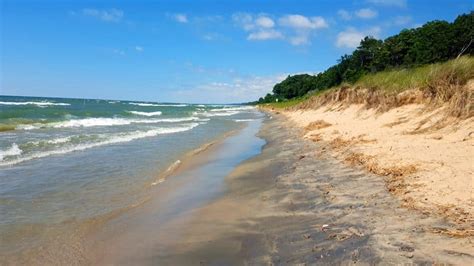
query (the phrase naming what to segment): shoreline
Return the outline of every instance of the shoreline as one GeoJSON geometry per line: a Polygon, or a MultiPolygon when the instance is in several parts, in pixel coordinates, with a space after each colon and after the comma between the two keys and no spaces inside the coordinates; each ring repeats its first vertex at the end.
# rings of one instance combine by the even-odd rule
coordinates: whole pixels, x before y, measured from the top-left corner
{"type": "Polygon", "coordinates": [[[288,125],[288,120],[280,115],[272,114],[273,119],[267,119],[259,133],[267,142],[260,154],[239,165],[225,178],[228,191],[221,197],[194,211],[191,219],[180,225],[184,235],[161,254],[156,254],[155,262],[184,265],[200,263],[204,265],[223,264],[234,265],[251,264],[348,263],[394,263],[434,263],[467,264],[474,262],[472,239],[451,237],[433,232],[432,228],[446,229],[452,226],[443,219],[401,208],[401,202],[386,190],[384,181],[374,175],[348,167],[330,156],[317,156],[323,147],[317,143],[301,139],[301,131],[288,125]]]}
{"type": "Polygon", "coordinates": [[[224,176],[244,160],[257,154],[264,141],[254,136],[258,131],[260,120],[256,120],[240,128],[229,132],[215,140],[189,152],[180,159],[180,163],[174,163],[164,172],[157,176],[158,185],[152,187],[150,200],[137,208],[132,209],[113,219],[101,228],[90,234],[85,243],[88,263],[97,264],[155,264],[159,255],[164,253],[166,248],[174,243],[178,243],[184,234],[182,231],[187,227],[197,209],[214,201],[227,193],[227,189],[224,182],[224,176]],[[135,243],[131,247],[130,243],[135,243]]]}
{"type": "Polygon", "coordinates": [[[369,264],[442,263],[464,265],[474,263],[474,247],[472,237],[457,238],[439,232],[452,229],[453,225],[444,219],[402,207],[403,202],[387,191],[385,181],[378,176],[346,165],[329,154],[325,143],[302,138],[304,131],[283,114],[268,112],[260,127],[251,121],[246,127],[232,132],[187,154],[179,165],[159,175],[155,182],[165,177],[166,181],[152,187],[153,192],[149,200],[143,204],[107,219],[106,224],[89,229],[81,237],[72,239],[69,247],[60,247],[56,253],[42,252],[35,262],[90,264],[190,265],[295,264],[343,264],[354,263],[369,264]]]}
{"type": "MultiPolygon", "coordinates": [[[[5,265],[30,264],[66,264],[73,261],[79,264],[85,264],[89,263],[89,252],[86,242],[93,238],[96,233],[101,230],[111,222],[132,211],[140,208],[152,200],[156,193],[157,188],[170,176],[179,174],[194,167],[198,164],[199,155],[212,152],[228,138],[236,135],[246,127],[243,125],[224,133],[194,149],[188,151],[181,155],[175,162],[170,164],[157,174],[155,178],[143,184],[143,189],[147,190],[143,197],[129,205],[111,211],[100,215],[83,219],[72,219],[59,223],[53,225],[45,230],[45,235],[43,235],[26,248],[15,248],[3,253],[0,260],[0,264],[5,265]],[[42,243],[38,241],[47,241],[42,243]]],[[[30,229],[33,230],[35,225],[30,229]]]]}

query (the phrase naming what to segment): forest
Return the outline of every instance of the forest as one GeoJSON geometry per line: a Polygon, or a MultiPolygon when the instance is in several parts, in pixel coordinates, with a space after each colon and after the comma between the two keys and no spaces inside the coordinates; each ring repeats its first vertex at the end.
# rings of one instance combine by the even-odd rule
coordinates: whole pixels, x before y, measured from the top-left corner
{"type": "Polygon", "coordinates": [[[474,55],[474,10],[467,14],[459,15],[452,23],[438,20],[429,22],[418,28],[402,30],[399,34],[381,40],[368,36],[361,40],[360,45],[349,55],[344,55],[339,59],[337,64],[316,75],[302,74],[290,76],[273,87],[273,91],[265,96],[260,98],[257,103],[264,103],[287,100],[303,96],[307,94],[325,90],[343,83],[353,84],[360,78],[366,74],[395,69],[416,67],[434,63],[443,62],[464,55],[474,55]]]}

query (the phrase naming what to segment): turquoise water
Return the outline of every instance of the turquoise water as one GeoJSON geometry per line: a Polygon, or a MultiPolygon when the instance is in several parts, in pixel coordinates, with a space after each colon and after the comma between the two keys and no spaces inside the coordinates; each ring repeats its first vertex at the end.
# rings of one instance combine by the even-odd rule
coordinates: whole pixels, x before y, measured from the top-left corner
{"type": "Polygon", "coordinates": [[[140,202],[146,198],[148,190],[162,172],[188,152],[252,121],[262,118],[262,114],[249,106],[174,104],[128,101],[20,97],[0,96],[0,233],[11,242],[1,248],[20,249],[28,242],[40,237],[45,228],[70,221],[79,221],[103,215],[140,202]]]}

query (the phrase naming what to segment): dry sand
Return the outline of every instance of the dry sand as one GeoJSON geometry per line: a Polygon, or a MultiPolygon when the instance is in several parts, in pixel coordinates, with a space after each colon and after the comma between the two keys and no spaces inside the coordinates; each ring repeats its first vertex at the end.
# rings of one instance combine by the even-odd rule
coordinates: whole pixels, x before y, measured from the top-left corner
{"type": "Polygon", "coordinates": [[[464,233],[474,235],[473,203],[474,179],[474,118],[456,121],[445,117],[442,109],[426,111],[423,105],[406,105],[380,114],[372,109],[368,110],[359,105],[352,105],[348,107],[336,106],[324,106],[315,110],[286,111],[282,113],[298,126],[305,129],[303,138],[332,144],[328,152],[351,164],[359,165],[370,171],[387,177],[389,190],[400,196],[404,201],[406,206],[422,209],[426,212],[436,212],[452,218],[469,231],[464,233]]]}

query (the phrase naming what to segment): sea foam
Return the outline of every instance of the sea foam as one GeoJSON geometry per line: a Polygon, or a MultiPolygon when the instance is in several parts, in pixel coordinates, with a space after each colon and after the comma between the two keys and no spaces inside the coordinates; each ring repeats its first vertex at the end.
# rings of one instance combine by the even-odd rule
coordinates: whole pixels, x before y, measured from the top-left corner
{"type": "Polygon", "coordinates": [[[0,150],[0,162],[4,160],[4,158],[11,156],[17,156],[22,154],[22,150],[20,149],[16,143],[13,143],[11,147],[5,150],[0,150]]]}
{"type": "Polygon", "coordinates": [[[198,123],[191,123],[176,127],[164,128],[158,128],[145,131],[136,131],[124,134],[114,134],[107,136],[107,139],[90,143],[83,143],[72,146],[68,146],[53,150],[36,152],[28,155],[11,160],[5,161],[3,159],[8,156],[18,156],[22,154],[22,152],[18,145],[14,143],[11,148],[0,152],[0,166],[11,165],[17,164],[26,161],[55,155],[64,154],[76,151],[80,151],[100,146],[133,141],[134,140],[143,138],[152,137],[164,134],[169,134],[187,131],[192,129],[201,124],[198,123]]]}
{"type": "Polygon", "coordinates": [[[126,111],[132,114],[143,116],[149,116],[147,117],[154,116],[158,116],[162,114],[162,112],[160,111],[152,112],[148,112],[132,111],[126,111]]]}
{"type": "Polygon", "coordinates": [[[30,130],[42,128],[63,128],[86,127],[109,126],[117,126],[135,124],[143,124],[166,123],[186,122],[195,121],[201,121],[202,119],[195,117],[184,117],[182,118],[173,118],[151,119],[140,119],[118,118],[94,118],[74,119],[60,122],[56,122],[40,124],[19,125],[15,128],[23,130],[30,130]]]}
{"type": "Polygon", "coordinates": [[[67,103],[61,103],[42,101],[44,102],[31,102],[33,101],[25,102],[10,102],[0,101],[0,105],[36,105],[41,107],[50,106],[68,106],[71,104],[67,103]]]}

